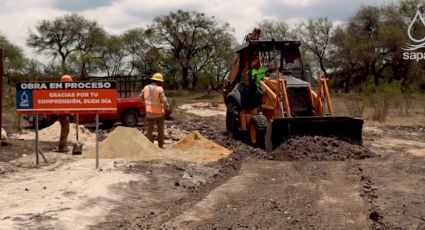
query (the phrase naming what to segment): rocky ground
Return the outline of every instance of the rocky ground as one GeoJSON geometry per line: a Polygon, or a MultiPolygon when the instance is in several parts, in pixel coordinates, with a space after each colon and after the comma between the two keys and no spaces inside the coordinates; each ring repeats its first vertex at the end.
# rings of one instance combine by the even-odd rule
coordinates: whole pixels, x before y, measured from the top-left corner
{"type": "MultiPolygon", "coordinates": [[[[224,134],[224,117],[220,114],[204,116],[189,113],[186,108],[175,112],[171,121],[167,121],[167,126],[179,134],[198,129],[202,135],[233,151],[231,155],[216,162],[205,164],[170,160],[136,161],[113,164],[112,172],[116,173],[116,183],[109,183],[107,188],[111,197],[104,196],[97,197],[78,195],[85,200],[79,207],[103,209],[93,213],[93,219],[83,224],[73,221],[74,229],[296,229],[425,229],[425,127],[418,125],[367,125],[364,129],[364,146],[356,146],[342,141],[320,137],[299,137],[286,142],[272,153],[268,153],[239,141],[228,139],[224,134]],[[117,176],[122,171],[126,176],[117,176]]],[[[0,212],[0,223],[11,223],[16,227],[54,229],[62,226],[69,227],[68,219],[61,219],[67,211],[75,209],[75,203],[69,204],[65,202],[59,207],[50,207],[40,214],[28,208],[27,216],[4,210],[0,212]],[[61,207],[69,210],[60,211],[61,207]]],[[[0,178],[3,183],[31,170],[9,162],[21,156],[21,152],[31,155],[32,143],[15,141],[12,146],[2,148],[3,173],[0,178]]],[[[68,191],[79,193],[78,189],[67,187],[68,191]]],[[[66,193],[66,197],[72,197],[72,193],[66,193]]],[[[85,185],[81,190],[89,189],[85,185]]]]}

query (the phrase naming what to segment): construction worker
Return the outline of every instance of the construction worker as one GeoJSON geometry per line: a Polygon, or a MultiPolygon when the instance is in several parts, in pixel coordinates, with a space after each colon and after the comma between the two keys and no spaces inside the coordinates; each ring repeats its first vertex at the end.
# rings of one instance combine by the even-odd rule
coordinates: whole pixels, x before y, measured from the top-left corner
{"type": "Polygon", "coordinates": [[[255,107],[261,105],[262,101],[263,88],[262,87],[260,83],[265,78],[266,74],[266,69],[261,63],[258,57],[254,58],[251,64],[252,69],[248,72],[251,78],[251,83],[249,88],[250,106],[255,107]]]}
{"type": "MultiPolygon", "coordinates": [[[[59,114],[58,116],[58,120],[60,123],[61,127],[59,143],[57,150],[59,152],[68,152],[69,150],[67,147],[67,139],[69,134],[70,128],[70,115],[66,114],[59,114]]],[[[68,75],[64,75],[62,76],[61,77],[61,82],[71,82],[73,81],[72,76],[68,75]]]]}
{"type": "Polygon", "coordinates": [[[259,59],[254,59],[252,63],[252,68],[250,72],[252,80],[254,81],[256,86],[258,87],[260,86],[260,82],[263,80],[266,75],[267,70],[266,69],[263,65],[262,66],[259,59]]]}
{"type": "Polygon", "coordinates": [[[145,86],[141,92],[139,96],[145,104],[146,112],[147,133],[146,134],[147,138],[152,142],[154,141],[153,134],[154,125],[157,124],[158,136],[157,140],[160,148],[164,148],[164,126],[165,114],[169,106],[165,95],[162,86],[164,80],[162,73],[155,73],[151,78],[151,84],[145,86]]]}

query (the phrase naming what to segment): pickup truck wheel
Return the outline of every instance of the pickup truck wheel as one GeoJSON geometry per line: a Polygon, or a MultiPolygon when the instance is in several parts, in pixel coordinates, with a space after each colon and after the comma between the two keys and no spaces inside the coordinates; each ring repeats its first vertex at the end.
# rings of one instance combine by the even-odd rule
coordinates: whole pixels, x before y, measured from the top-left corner
{"type": "Polygon", "coordinates": [[[133,127],[137,126],[137,125],[139,121],[139,115],[138,111],[134,110],[135,109],[132,109],[125,111],[123,115],[122,116],[122,123],[124,126],[133,127]]]}
{"type": "Polygon", "coordinates": [[[101,122],[103,123],[103,127],[107,129],[109,129],[113,127],[116,122],[115,120],[110,120],[106,121],[101,122]]]}

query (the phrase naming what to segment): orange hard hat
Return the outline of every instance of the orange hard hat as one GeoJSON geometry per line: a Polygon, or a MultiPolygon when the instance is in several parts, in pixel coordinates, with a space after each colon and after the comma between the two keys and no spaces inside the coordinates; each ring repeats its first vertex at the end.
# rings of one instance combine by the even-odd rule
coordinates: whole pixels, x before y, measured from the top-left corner
{"type": "Polygon", "coordinates": [[[72,82],[73,81],[72,76],[68,75],[63,75],[61,78],[61,82],[72,82]]]}
{"type": "Polygon", "coordinates": [[[65,74],[66,75],[62,75],[61,80],[63,82],[68,82],[72,81],[72,79],[71,75],[65,74]]]}

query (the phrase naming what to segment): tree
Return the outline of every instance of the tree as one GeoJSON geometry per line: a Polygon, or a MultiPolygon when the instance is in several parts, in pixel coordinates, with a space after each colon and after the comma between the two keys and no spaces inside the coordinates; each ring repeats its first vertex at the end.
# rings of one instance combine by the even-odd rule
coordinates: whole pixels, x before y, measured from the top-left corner
{"type": "Polygon", "coordinates": [[[331,39],[333,47],[330,51],[330,59],[332,60],[331,65],[334,71],[333,75],[337,74],[342,76],[341,85],[345,92],[349,91],[352,81],[352,76],[357,72],[361,72],[361,63],[357,58],[353,58],[357,55],[357,50],[355,47],[356,39],[353,39],[344,28],[343,26],[340,26],[335,29],[334,34],[331,39]]]}
{"type": "MultiPolygon", "coordinates": [[[[425,84],[423,77],[425,66],[419,62],[404,59],[403,55],[406,42],[410,41],[407,35],[408,28],[416,12],[419,1],[415,0],[405,0],[398,3],[389,4],[381,7],[373,6],[365,6],[356,11],[354,15],[347,20],[345,24],[335,29],[334,34],[331,39],[332,44],[330,53],[331,66],[334,70],[333,75],[341,76],[345,91],[348,91],[350,86],[360,86],[363,90],[367,86],[372,90],[378,85],[383,82],[390,82],[394,80],[401,80],[405,89],[411,88],[412,85],[416,85],[425,84]]],[[[419,23],[412,26],[412,32],[418,37],[424,37],[425,27],[419,23]]]]}
{"type": "MultiPolygon", "coordinates": [[[[96,64],[100,61],[97,59],[101,58],[102,52],[105,44],[109,44],[111,37],[108,37],[105,31],[94,21],[83,20],[82,22],[81,31],[77,35],[76,45],[77,49],[77,57],[79,61],[80,66],[79,71],[81,79],[86,79],[87,76],[96,69],[96,64]]],[[[119,38],[111,38],[116,40],[119,44],[121,43],[119,38]]]]}
{"type": "MultiPolygon", "coordinates": [[[[234,54],[232,47],[235,47],[236,43],[233,37],[224,37],[221,39],[223,42],[217,44],[214,48],[210,50],[206,50],[200,53],[200,59],[196,58],[193,63],[194,63],[192,69],[194,69],[193,73],[203,76],[204,86],[214,90],[218,90],[222,82],[229,72],[231,68],[231,62],[234,54]]],[[[230,36],[227,34],[223,34],[223,36],[230,36]]]]}
{"type": "Polygon", "coordinates": [[[122,37],[123,36],[109,36],[105,41],[100,51],[99,66],[100,70],[104,72],[109,76],[114,76],[123,73],[123,68],[124,66],[123,61],[126,55],[124,47],[124,43],[122,37]]]}
{"type": "MultiPolygon", "coordinates": [[[[217,23],[213,17],[209,17],[202,13],[193,11],[191,12],[179,10],[176,12],[172,12],[168,15],[155,18],[153,23],[146,32],[147,35],[151,36],[157,48],[169,53],[179,65],[182,79],[181,83],[184,89],[189,88],[189,74],[192,74],[192,87],[196,87],[198,81],[197,72],[202,70],[195,67],[193,62],[194,58],[203,59],[200,55],[203,52],[207,52],[213,50],[215,46],[222,42],[223,34],[230,33],[230,28],[228,24],[221,25],[217,23]]],[[[204,58],[211,58],[207,54],[204,58]]],[[[198,60],[199,63],[206,60],[198,60]]]]}
{"type": "Polygon", "coordinates": [[[258,26],[261,30],[261,36],[260,34],[261,39],[270,40],[274,39],[277,40],[283,40],[287,39],[290,35],[288,25],[284,21],[270,20],[262,20],[258,25],[258,26]]]}
{"type": "Polygon", "coordinates": [[[25,66],[25,59],[22,50],[17,46],[9,42],[9,41],[5,36],[0,33],[0,49],[3,49],[4,67],[4,75],[9,78],[9,77],[14,75],[21,74],[23,69],[25,66]]]}
{"type": "MultiPolygon", "coordinates": [[[[86,57],[92,50],[96,41],[99,37],[104,35],[103,29],[99,27],[95,21],[90,21],[77,14],[69,14],[62,17],[59,17],[51,21],[47,20],[43,20],[38,23],[36,27],[36,32],[30,31],[27,41],[27,45],[31,47],[36,48],[39,53],[45,53],[52,56],[55,59],[60,56],[61,69],[62,73],[67,73],[70,71],[67,67],[67,60],[70,55],[76,51],[80,51],[80,59],[82,65],[80,74],[85,75],[85,69],[86,57]]],[[[78,70],[74,70],[75,72],[79,72],[78,70]]]]}
{"type": "Polygon", "coordinates": [[[328,72],[326,66],[325,66],[328,61],[327,54],[331,35],[331,31],[333,24],[327,18],[320,17],[316,19],[309,18],[306,23],[302,23],[297,31],[303,42],[303,44],[309,52],[311,52],[317,59],[318,64],[322,72],[328,77],[328,72]]]}
{"type": "Polygon", "coordinates": [[[162,61],[159,53],[159,49],[150,43],[150,38],[143,28],[134,28],[136,29],[131,29],[125,32],[122,36],[124,48],[129,61],[127,69],[130,76],[136,70],[140,75],[147,74],[151,75],[155,72],[160,71],[160,65],[162,61]]]}

